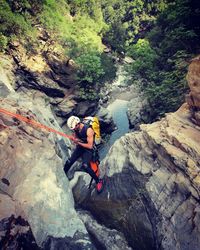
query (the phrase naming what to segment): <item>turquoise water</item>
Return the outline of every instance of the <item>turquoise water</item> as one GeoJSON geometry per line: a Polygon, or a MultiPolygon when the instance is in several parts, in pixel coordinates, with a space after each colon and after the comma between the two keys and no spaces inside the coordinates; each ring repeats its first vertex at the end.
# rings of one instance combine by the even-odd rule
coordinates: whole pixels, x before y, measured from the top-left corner
{"type": "Polygon", "coordinates": [[[127,107],[128,101],[117,99],[107,107],[108,109],[111,113],[115,124],[116,124],[117,128],[111,135],[109,140],[105,143],[99,151],[100,156],[100,160],[101,160],[105,157],[113,143],[122,136],[129,131],[129,124],[126,112],[127,112],[127,107]]]}

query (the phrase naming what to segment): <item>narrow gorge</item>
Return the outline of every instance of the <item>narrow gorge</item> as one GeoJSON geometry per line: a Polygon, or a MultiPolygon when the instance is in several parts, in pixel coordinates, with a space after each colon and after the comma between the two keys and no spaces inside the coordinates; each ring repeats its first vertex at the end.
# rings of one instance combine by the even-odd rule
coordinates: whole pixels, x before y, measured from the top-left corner
{"type": "Polygon", "coordinates": [[[154,1],[144,0],[94,0],[41,0],[2,0],[0,4],[0,170],[0,249],[7,250],[163,250],[200,250],[200,44],[200,30],[199,26],[200,6],[197,0],[154,1]],[[82,169],[89,172],[80,171],[81,160],[77,160],[65,175],[64,169],[77,143],[83,150],[92,148],[94,138],[92,129],[86,129],[83,143],[74,139],[73,128],[80,129],[83,124],[79,123],[85,116],[97,116],[99,120],[102,140],[98,146],[100,157],[100,176],[94,176],[96,181],[91,184],[90,165],[86,163],[82,169]],[[73,126],[66,123],[71,116],[78,116],[78,122],[73,126]],[[104,182],[102,193],[97,187],[103,182],[97,178],[102,178],[104,182]]]}
{"type": "MultiPolygon", "coordinates": [[[[200,60],[198,56],[191,62],[187,76],[190,92],[185,103],[174,113],[169,113],[159,121],[151,124],[141,125],[138,131],[128,133],[116,141],[101,164],[101,174],[106,176],[106,185],[104,191],[99,195],[92,189],[88,189],[89,180],[87,175],[80,174],[73,184],[67,180],[63,171],[63,165],[70,152],[70,144],[69,140],[52,133],[35,128],[1,113],[1,135],[0,140],[1,152],[0,156],[1,162],[1,201],[0,205],[1,217],[1,244],[5,244],[12,249],[12,244],[23,244],[32,248],[57,249],[65,249],[64,245],[83,249],[94,249],[98,246],[109,249],[107,240],[100,240],[98,227],[88,222],[91,215],[109,229],[104,229],[116,236],[116,249],[121,246],[134,249],[199,249],[199,179],[200,145],[199,112],[200,60]],[[82,214],[84,210],[90,212],[90,216],[82,214]],[[82,211],[78,214],[74,206],[82,211]]],[[[33,118],[41,123],[61,131],[59,123],[55,118],[50,105],[42,93],[35,90],[30,94],[14,91],[13,84],[15,76],[6,63],[6,67],[1,69],[1,108],[33,118]]]]}

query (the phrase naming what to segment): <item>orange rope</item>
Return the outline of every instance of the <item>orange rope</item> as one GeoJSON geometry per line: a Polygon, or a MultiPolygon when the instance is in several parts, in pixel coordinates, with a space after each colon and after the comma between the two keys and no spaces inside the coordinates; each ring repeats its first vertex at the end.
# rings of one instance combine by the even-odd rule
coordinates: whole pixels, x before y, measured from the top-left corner
{"type": "Polygon", "coordinates": [[[23,121],[27,123],[37,127],[42,128],[50,132],[52,132],[60,135],[61,136],[65,137],[71,140],[74,138],[73,136],[65,134],[66,133],[60,132],[47,126],[35,121],[35,120],[27,118],[21,115],[13,113],[7,110],[0,108],[0,113],[2,113],[11,117],[13,117],[21,121],[23,121]]]}

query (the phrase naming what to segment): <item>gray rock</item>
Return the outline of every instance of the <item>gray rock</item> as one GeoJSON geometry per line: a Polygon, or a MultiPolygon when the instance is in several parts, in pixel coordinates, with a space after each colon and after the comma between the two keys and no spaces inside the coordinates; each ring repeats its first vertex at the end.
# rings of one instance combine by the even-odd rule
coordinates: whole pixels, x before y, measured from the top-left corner
{"type": "Polygon", "coordinates": [[[46,76],[35,72],[31,72],[31,71],[23,67],[20,68],[18,68],[16,72],[16,79],[17,77],[16,84],[17,82],[16,87],[18,90],[22,88],[38,90],[45,93],[47,96],[54,97],[64,97],[64,89],[61,87],[55,82],[50,78],[46,76]]]}
{"type": "Polygon", "coordinates": [[[57,116],[64,117],[68,117],[76,107],[78,102],[74,101],[73,97],[68,97],[70,98],[64,99],[59,103],[55,106],[54,105],[54,110],[57,116]]]}
{"type": "Polygon", "coordinates": [[[110,229],[98,223],[97,222],[90,214],[86,212],[80,211],[79,214],[80,218],[84,223],[88,231],[93,238],[98,249],[121,250],[121,249],[126,250],[131,250],[132,248],[128,246],[128,244],[125,239],[123,234],[114,229],[110,229]]]}
{"type": "MultiPolygon", "coordinates": [[[[73,244],[79,246],[83,234],[83,241],[86,237],[89,243],[89,237],[83,223],[79,218],[74,208],[74,202],[70,186],[62,168],[66,157],[69,155],[69,140],[65,138],[61,140],[60,136],[36,127],[35,128],[23,122],[19,121],[16,123],[15,119],[0,114],[0,119],[2,118],[6,124],[7,119],[13,121],[13,123],[8,123],[9,128],[5,128],[0,131],[0,158],[2,163],[1,168],[0,178],[8,180],[9,186],[4,182],[1,183],[1,190],[9,195],[12,199],[21,204],[21,213],[18,215],[22,215],[29,223],[36,241],[39,246],[45,244],[49,237],[56,239],[67,237],[69,243],[74,240],[75,235],[79,234],[79,241],[77,237],[73,244]]],[[[61,130],[59,126],[55,121],[51,111],[50,107],[46,105],[45,100],[42,95],[37,94],[33,97],[21,94],[20,99],[18,94],[10,95],[3,101],[2,108],[8,109],[15,113],[19,113],[57,130],[61,130]]],[[[14,208],[10,206],[7,213],[11,215],[14,208]]]]}
{"type": "Polygon", "coordinates": [[[98,114],[96,114],[99,119],[101,127],[101,133],[110,133],[114,131],[116,127],[114,123],[113,119],[110,112],[107,108],[101,107],[97,113],[98,114]]]}
{"type": "Polygon", "coordinates": [[[97,109],[97,103],[94,102],[92,103],[88,101],[80,101],[76,103],[78,104],[77,105],[74,111],[74,112],[77,116],[84,117],[94,115],[97,109]]]}
{"type": "Polygon", "coordinates": [[[12,85],[8,85],[4,83],[6,82],[2,82],[0,79],[0,97],[4,97],[3,98],[9,95],[10,92],[14,92],[14,89],[10,86],[12,85]]]}
{"type": "Polygon", "coordinates": [[[190,113],[184,106],[174,114],[169,114],[159,122],[148,125],[141,125],[141,130],[137,132],[127,134],[114,143],[107,156],[101,164],[101,171],[105,177],[105,185],[104,190],[100,195],[92,190],[90,195],[82,196],[83,185],[76,185],[73,190],[75,199],[79,206],[90,211],[97,218],[107,226],[117,229],[124,233],[126,238],[134,249],[188,249],[188,245],[193,250],[199,249],[200,242],[199,231],[199,213],[200,209],[199,200],[199,161],[200,145],[197,139],[200,135],[199,127],[192,123],[190,117],[190,113]]]}
{"type": "Polygon", "coordinates": [[[9,93],[14,92],[13,83],[14,79],[13,72],[12,73],[13,66],[11,62],[12,61],[10,61],[2,55],[1,57],[0,74],[0,97],[6,97],[9,93]]]}

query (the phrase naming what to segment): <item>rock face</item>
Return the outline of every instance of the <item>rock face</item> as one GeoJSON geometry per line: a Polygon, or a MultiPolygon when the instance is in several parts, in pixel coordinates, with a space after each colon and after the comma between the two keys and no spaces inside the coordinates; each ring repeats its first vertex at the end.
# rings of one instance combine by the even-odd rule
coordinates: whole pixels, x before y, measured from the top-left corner
{"type": "MultiPolygon", "coordinates": [[[[47,250],[58,244],[63,250],[66,245],[75,247],[94,249],[90,241],[89,236],[83,223],[79,218],[74,208],[74,202],[69,183],[63,171],[63,164],[67,156],[69,156],[69,143],[68,139],[61,139],[58,135],[47,132],[36,127],[34,128],[7,115],[0,113],[0,160],[1,164],[0,177],[0,210],[1,214],[0,219],[0,239],[3,249],[9,244],[9,240],[13,239],[12,244],[17,245],[15,249],[19,249],[22,242],[19,235],[27,235],[23,238],[35,239],[36,242],[34,246],[42,246],[47,250]],[[7,237],[12,228],[13,232],[11,236],[7,237]],[[62,237],[62,243],[59,242],[62,237]]],[[[51,127],[55,129],[60,130],[59,126],[56,122],[50,108],[45,101],[44,95],[37,92],[33,95],[9,93],[6,98],[4,93],[4,98],[0,98],[0,107],[14,113],[17,113],[51,127]]]]}
{"type": "Polygon", "coordinates": [[[131,93],[132,97],[128,104],[127,116],[129,121],[129,127],[132,129],[138,129],[140,124],[142,123],[146,123],[150,122],[150,114],[147,109],[148,105],[147,106],[147,101],[144,97],[140,91],[138,87],[134,86],[131,93]]]}
{"type": "Polygon", "coordinates": [[[98,112],[97,115],[98,116],[101,127],[101,133],[106,133],[108,134],[114,131],[115,129],[115,125],[112,117],[108,109],[101,107],[98,112]]]}
{"type": "Polygon", "coordinates": [[[83,208],[90,210],[99,220],[111,228],[117,229],[123,232],[133,249],[159,249],[186,250],[190,249],[195,250],[199,249],[200,243],[200,134],[199,119],[200,101],[200,89],[199,85],[200,67],[200,59],[196,58],[191,63],[187,77],[191,91],[186,103],[176,112],[167,114],[166,117],[159,121],[149,125],[140,125],[140,131],[127,134],[117,141],[110,150],[105,160],[101,165],[102,174],[105,174],[105,180],[106,184],[103,192],[99,195],[93,191],[83,197],[81,191],[85,190],[84,185],[79,183],[75,186],[73,191],[77,204],[83,208]]]}
{"type": "Polygon", "coordinates": [[[73,113],[82,116],[90,115],[97,110],[97,103],[91,104],[91,102],[83,101],[80,103],[76,101],[77,97],[75,92],[79,93],[77,90],[77,84],[75,75],[76,67],[65,55],[64,51],[56,51],[53,44],[49,44],[51,41],[46,41],[44,46],[42,45],[38,47],[34,54],[27,52],[25,48],[20,44],[11,43],[9,51],[10,56],[0,53],[2,61],[3,67],[0,67],[0,71],[5,71],[6,67],[13,73],[12,85],[15,90],[19,92],[28,92],[35,90],[45,93],[47,99],[48,97],[51,103],[54,103],[53,107],[57,116],[65,119],[73,113]],[[67,99],[71,98],[70,101],[66,106],[67,99]],[[59,99],[59,102],[55,101],[54,99],[59,99]]]}
{"type": "MultiPolygon", "coordinates": [[[[200,108],[200,60],[198,56],[191,63],[187,77],[191,91],[187,98],[187,102],[177,112],[168,114],[161,121],[148,125],[141,125],[139,131],[127,134],[117,141],[110,150],[105,160],[101,164],[101,175],[105,175],[105,186],[102,194],[97,194],[94,188],[88,189],[90,179],[87,174],[82,174],[77,178],[77,182],[73,179],[69,182],[64,173],[62,167],[69,154],[70,145],[68,140],[40,129],[34,128],[0,112],[0,248],[19,249],[36,249],[40,248],[45,249],[119,249],[149,250],[160,249],[169,250],[198,250],[200,245],[200,108]],[[105,226],[100,226],[87,214],[75,212],[72,188],[77,207],[86,209],[91,212],[95,218],[105,226]]],[[[6,71],[2,71],[0,75],[0,107],[34,120],[58,130],[60,127],[52,113],[48,97],[53,105],[57,105],[56,114],[60,117],[66,116],[71,113],[74,105],[77,112],[88,112],[88,106],[82,104],[78,107],[77,102],[67,97],[60,99],[64,94],[64,88],[68,86],[64,81],[67,74],[65,66],[59,68],[59,62],[54,58],[48,58],[49,64],[42,60],[40,65],[52,68],[51,80],[47,80],[41,69],[32,64],[36,59],[32,58],[29,66],[25,67],[16,54],[12,56],[18,65],[18,83],[12,73],[8,76],[6,71]],[[18,88],[22,90],[27,86],[31,87],[29,94],[17,93],[13,90],[18,88]],[[65,75],[59,78],[60,70],[65,75]],[[49,97],[37,91],[44,91],[49,97]],[[31,68],[36,70],[30,73],[31,68]],[[66,100],[70,100],[66,106],[66,100]]],[[[113,122],[106,111],[100,111],[99,116],[109,124],[113,122]]],[[[14,66],[6,62],[8,69],[14,66]]]]}
{"type": "Polygon", "coordinates": [[[79,214],[81,219],[84,223],[88,231],[93,238],[96,243],[97,249],[101,249],[118,250],[122,250],[120,249],[127,250],[131,250],[132,248],[128,246],[126,241],[122,233],[119,233],[117,230],[113,229],[106,228],[105,226],[98,224],[94,218],[89,214],[85,212],[81,211],[79,214]]]}
{"type": "Polygon", "coordinates": [[[189,68],[189,72],[188,73],[187,78],[189,85],[191,91],[190,92],[187,98],[187,101],[190,107],[191,112],[192,110],[192,115],[194,119],[193,121],[198,125],[200,125],[200,72],[199,68],[200,56],[194,59],[193,60],[189,68]]]}
{"type": "Polygon", "coordinates": [[[25,221],[22,217],[23,211],[19,203],[18,202],[13,200],[12,198],[5,194],[0,194],[0,235],[1,233],[0,248],[3,249],[38,249],[38,247],[33,236],[30,226],[27,221],[25,221]]]}

